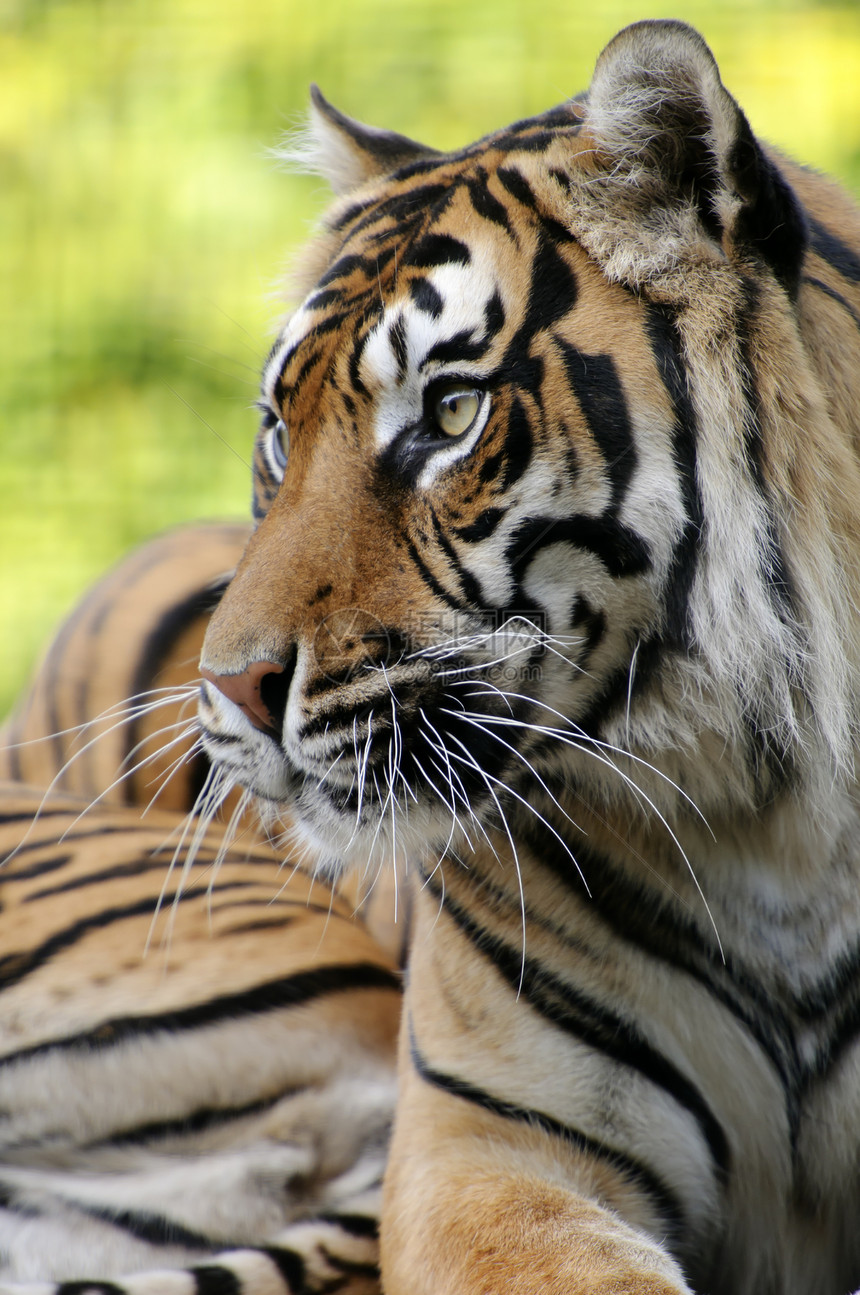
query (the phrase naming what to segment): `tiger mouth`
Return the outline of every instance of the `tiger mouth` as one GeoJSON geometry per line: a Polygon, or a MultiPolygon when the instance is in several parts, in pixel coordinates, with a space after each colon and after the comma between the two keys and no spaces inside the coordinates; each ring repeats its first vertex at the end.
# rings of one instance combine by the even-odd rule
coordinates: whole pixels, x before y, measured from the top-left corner
{"type": "MultiPolygon", "coordinates": [[[[259,798],[264,819],[289,816],[299,830],[329,855],[348,862],[365,862],[382,847],[396,854],[395,838],[411,851],[452,847],[489,819],[503,822],[530,766],[522,742],[535,706],[533,681],[524,666],[510,667],[498,652],[479,662],[466,654],[401,652],[399,661],[365,661],[361,670],[351,660],[341,672],[299,678],[268,729],[256,727],[210,683],[203,683],[200,714],[205,747],[213,761],[259,798]]],[[[527,663],[540,654],[533,649],[524,653],[527,663]]]]}

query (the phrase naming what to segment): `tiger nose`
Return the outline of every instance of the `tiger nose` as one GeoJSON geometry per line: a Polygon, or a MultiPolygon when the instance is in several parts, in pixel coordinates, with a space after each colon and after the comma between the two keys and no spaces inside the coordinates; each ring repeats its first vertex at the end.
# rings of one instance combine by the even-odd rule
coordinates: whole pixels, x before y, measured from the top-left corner
{"type": "Polygon", "coordinates": [[[201,676],[212,684],[243,711],[251,723],[259,729],[279,736],[283,723],[289,679],[281,681],[276,678],[284,673],[284,665],[273,661],[263,660],[252,663],[243,673],[220,675],[204,667],[200,669],[201,676]]]}

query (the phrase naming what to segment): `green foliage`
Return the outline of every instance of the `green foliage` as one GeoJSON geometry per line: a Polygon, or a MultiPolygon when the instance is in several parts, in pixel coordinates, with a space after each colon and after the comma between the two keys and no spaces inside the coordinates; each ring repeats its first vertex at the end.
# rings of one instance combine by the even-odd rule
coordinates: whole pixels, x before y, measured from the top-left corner
{"type": "MultiPolygon", "coordinates": [[[[148,534],[195,516],[245,515],[257,372],[279,315],[278,276],[326,200],[319,181],[279,173],[265,152],[303,112],[311,79],[346,112],[444,147],[458,145],[515,117],[538,111],[586,85],[596,53],[620,25],[655,12],[627,0],[578,7],[570,0],[315,0],[4,0],[0,12],[0,438],[0,617],[0,714],[19,686],[40,640],[89,581],[128,547],[148,534]]],[[[679,0],[670,11],[699,27],[714,47],[726,81],[761,134],[860,189],[860,23],[855,5],[804,5],[783,0],[679,0]]]]}

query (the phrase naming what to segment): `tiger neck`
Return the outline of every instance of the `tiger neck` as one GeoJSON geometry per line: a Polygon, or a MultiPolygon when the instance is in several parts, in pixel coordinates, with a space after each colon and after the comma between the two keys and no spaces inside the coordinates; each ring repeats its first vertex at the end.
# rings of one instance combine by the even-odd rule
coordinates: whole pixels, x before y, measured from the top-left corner
{"type": "Polygon", "coordinates": [[[475,901],[500,938],[526,957],[539,950],[547,932],[564,941],[581,937],[639,942],[659,958],[663,949],[680,940],[706,959],[754,978],[789,1003],[844,960],[845,949],[860,948],[860,815],[855,794],[834,791],[830,805],[814,807],[787,795],[757,814],[704,821],[690,814],[672,824],[649,821],[635,811],[612,824],[580,803],[569,813],[577,827],[546,803],[509,818],[510,834],[494,831],[470,853],[444,859],[439,869],[426,871],[428,889],[450,910],[474,911],[475,901]]]}

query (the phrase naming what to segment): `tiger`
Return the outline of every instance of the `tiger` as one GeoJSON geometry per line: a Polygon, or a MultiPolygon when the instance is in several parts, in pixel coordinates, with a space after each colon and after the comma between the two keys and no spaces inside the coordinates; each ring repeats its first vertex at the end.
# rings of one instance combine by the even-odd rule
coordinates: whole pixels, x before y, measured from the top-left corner
{"type": "MultiPolygon", "coordinates": [[[[588,93],[449,154],[349,119],[313,90],[309,135],[293,152],[329,178],[337,199],[300,264],[298,306],[265,363],[255,466],[255,530],[206,627],[200,661],[199,736],[222,796],[253,794],[264,826],[253,854],[280,831],[329,878],[392,876],[412,904],[413,924],[399,1037],[398,1091],[381,1218],[381,1283],[386,1295],[564,1293],[845,1295],[860,1283],[857,1165],[857,728],[857,374],[860,355],[860,227],[855,209],[834,185],[758,143],[701,37],[681,23],[660,20],[627,27],[601,53],[588,93]]],[[[267,1241],[189,1267],[98,1278],[99,1255],[65,1295],[223,1291],[238,1295],[378,1288],[369,1252],[333,1253],[331,1211],[311,1200],[280,1244],[267,1241]]],[[[369,1239],[373,1212],[366,1199],[337,1232],[369,1239]]],[[[203,865],[237,850],[228,830],[203,865]]],[[[152,1123],[175,1118],[156,1104],[152,1123]]]]}
{"type": "Polygon", "coordinates": [[[113,1278],[152,1293],[189,1290],[210,1295],[245,1287],[261,1293],[313,1287],[369,1295],[378,1290],[378,1200],[395,1097],[395,1055],[401,996],[399,932],[380,894],[363,900],[353,885],[336,893],[258,829],[236,798],[226,806],[227,825],[211,820],[211,770],[189,722],[202,634],[249,533],[244,523],[190,525],[158,537],[127,557],[90,592],[62,625],[24,697],[0,737],[0,1289],[76,1294],[113,1289],[113,1278]]]}
{"type": "Polygon", "coordinates": [[[33,680],[0,730],[0,778],[43,788],[52,785],[60,791],[107,805],[144,806],[155,797],[158,809],[185,813],[195,804],[210,767],[198,743],[193,711],[198,681],[197,662],[209,618],[228,583],[251,533],[245,522],[212,522],[181,526],[151,539],[127,555],[84,596],[58,629],[33,680]]]}
{"type": "MultiPolygon", "coordinates": [[[[265,842],[257,817],[241,805],[234,789],[220,795],[210,762],[201,747],[193,707],[199,687],[198,660],[209,618],[230,580],[251,532],[247,522],[188,523],[152,538],[129,553],[87,593],[62,624],[13,713],[0,728],[0,780],[67,793],[90,804],[158,809],[184,815],[195,811],[233,821],[232,836],[265,842]]],[[[394,912],[393,879],[383,878],[371,887],[355,875],[340,881],[339,897],[351,906],[387,957],[402,967],[409,939],[409,905],[404,897],[394,912]]],[[[98,820],[84,816],[82,841],[99,832],[98,820]]]]}
{"type": "Polygon", "coordinates": [[[280,853],[261,842],[227,842],[224,826],[211,828],[204,842],[176,841],[184,816],[155,809],[141,822],[139,809],[57,794],[45,805],[42,790],[4,781],[0,785],[0,940],[0,1289],[73,1295],[130,1290],[218,1295],[245,1288],[262,1293],[313,1288],[367,1295],[378,1292],[377,1223],[381,1180],[394,1100],[400,981],[396,967],[344,901],[300,871],[283,870],[280,853]]]}
{"type": "Polygon", "coordinates": [[[297,270],[298,300],[264,363],[255,458],[255,530],[204,636],[198,713],[204,749],[217,770],[256,797],[264,823],[288,821],[327,876],[384,869],[412,893],[414,919],[399,1045],[398,1095],[380,1221],[385,1295],[595,1295],[844,1295],[860,1285],[860,814],[856,771],[860,650],[860,220],[837,185],[758,142],[698,33],[670,19],[627,26],[601,52],[587,93],[449,153],[351,120],[313,89],[310,128],[292,156],[329,179],[336,197],[297,270]]]}

